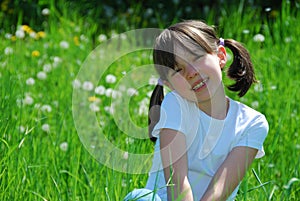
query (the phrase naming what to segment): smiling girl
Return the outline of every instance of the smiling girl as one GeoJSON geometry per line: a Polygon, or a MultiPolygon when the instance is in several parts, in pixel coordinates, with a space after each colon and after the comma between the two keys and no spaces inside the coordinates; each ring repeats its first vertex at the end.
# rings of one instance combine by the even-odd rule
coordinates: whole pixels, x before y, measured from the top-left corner
{"type": "Polygon", "coordinates": [[[244,96],[255,80],[254,72],[248,51],[239,43],[235,40],[218,38],[215,33],[214,29],[201,21],[190,20],[181,22],[171,26],[163,31],[156,40],[153,53],[155,67],[160,77],[160,81],[154,90],[150,102],[149,121],[150,119],[149,132],[151,138],[155,143],[155,151],[152,168],[145,189],[138,189],[128,195],[125,200],[142,196],[139,200],[154,200],[234,200],[241,182],[247,170],[255,158],[259,158],[264,155],[263,144],[268,132],[268,124],[265,116],[249,107],[226,96],[222,79],[222,71],[227,61],[225,46],[233,52],[233,61],[226,74],[235,82],[229,86],[229,90],[236,91],[240,97],[244,96]],[[163,86],[168,86],[172,90],[164,97],[163,86]]]}

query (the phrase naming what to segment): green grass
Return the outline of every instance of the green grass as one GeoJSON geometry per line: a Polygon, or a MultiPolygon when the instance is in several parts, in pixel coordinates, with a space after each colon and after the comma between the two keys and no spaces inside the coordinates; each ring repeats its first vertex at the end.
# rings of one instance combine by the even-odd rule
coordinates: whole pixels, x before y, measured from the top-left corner
{"type": "MultiPolygon", "coordinates": [[[[103,133],[90,133],[89,142],[82,143],[77,132],[72,111],[73,91],[72,83],[95,45],[91,40],[91,36],[84,26],[84,20],[72,13],[73,17],[69,19],[61,17],[59,21],[50,21],[45,38],[33,39],[27,34],[24,39],[10,40],[1,35],[0,56],[0,97],[0,200],[121,200],[132,189],[145,187],[148,174],[126,174],[107,167],[97,161],[106,154],[106,159],[124,164],[128,159],[123,155],[110,156],[101,149],[96,149],[87,145],[102,146],[98,138],[105,136],[114,146],[130,153],[153,153],[153,144],[148,140],[140,140],[127,137],[118,127],[105,107],[110,105],[115,99],[82,90],[83,98],[95,95],[99,100],[99,110],[96,114],[103,133]],[[44,81],[37,78],[37,73],[44,70],[45,65],[53,67],[46,73],[47,77],[44,81]],[[26,85],[26,80],[31,77],[35,79],[35,85],[26,85]],[[27,95],[33,99],[32,105],[22,101],[27,95]],[[60,45],[61,40],[68,42],[69,48],[63,49],[60,45]],[[45,104],[51,106],[52,110],[48,112],[42,109],[45,104]],[[40,51],[40,55],[36,57],[32,56],[34,50],[40,51]],[[43,131],[43,125],[49,125],[50,131],[43,131]],[[5,54],[9,49],[13,51],[9,54],[5,54]],[[62,146],[67,144],[67,148],[62,146]]],[[[230,96],[251,106],[265,114],[269,122],[270,131],[264,145],[266,154],[264,158],[255,161],[242,183],[237,200],[298,200],[300,196],[299,153],[300,149],[299,132],[300,109],[299,102],[300,66],[298,38],[300,34],[299,15],[284,4],[281,12],[270,21],[260,17],[252,10],[232,12],[224,9],[220,17],[218,29],[223,38],[234,38],[244,43],[251,53],[259,83],[253,87],[244,98],[239,99],[236,95],[228,92],[230,96]],[[264,42],[256,42],[252,39],[258,32],[265,36],[264,42]]],[[[117,60],[104,72],[102,78],[97,84],[110,88],[116,87],[116,83],[106,83],[104,77],[108,74],[114,74],[119,81],[124,77],[124,71],[128,73],[136,67],[149,64],[150,51],[146,50],[128,54],[117,60]]],[[[138,88],[139,93],[128,102],[129,111],[132,121],[141,126],[147,125],[147,117],[145,113],[139,114],[139,104],[154,86],[148,85],[138,88]]],[[[97,79],[96,75],[91,75],[90,80],[97,79]]],[[[131,77],[138,80],[143,78],[131,77]]],[[[224,82],[229,82],[226,77],[224,82]]]]}

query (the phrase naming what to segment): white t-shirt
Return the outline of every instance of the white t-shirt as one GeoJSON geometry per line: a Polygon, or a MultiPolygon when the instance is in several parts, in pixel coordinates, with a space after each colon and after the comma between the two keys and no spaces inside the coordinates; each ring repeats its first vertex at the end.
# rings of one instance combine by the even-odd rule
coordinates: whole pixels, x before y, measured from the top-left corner
{"type": "MultiPolygon", "coordinates": [[[[167,128],[179,131],[185,135],[186,139],[188,166],[188,178],[193,192],[194,200],[200,200],[207,188],[211,180],[218,168],[223,162],[228,154],[234,147],[241,146],[245,146],[258,149],[257,158],[264,156],[263,144],[268,132],[268,124],[264,115],[245,105],[234,100],[230,99],[230,105],[228,113],[224,120],[215,119],[209,116],[199,109],[196,104],[183,98],[174,91],[167,94],[162,102],[161,109],[160,120],[154,128],[152,135],[158,138],[155,145],[155,150],[152,167],[148,179],[146,188],[153,190],[158,189],[157,193],[163,200],[167,200],[167,190],[162,167],[160,152],[159,137],[160,129],[167,128]]],[[[228,199],[229,200],[234,199],[238,190],[238,186],[228,199]]]]}

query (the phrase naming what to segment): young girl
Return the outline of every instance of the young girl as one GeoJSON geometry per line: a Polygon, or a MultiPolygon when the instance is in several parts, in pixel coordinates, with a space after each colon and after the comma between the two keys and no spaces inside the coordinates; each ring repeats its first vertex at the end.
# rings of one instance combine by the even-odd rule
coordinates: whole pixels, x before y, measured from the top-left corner
{"type": "Polygon", "coordinates": [[[160,81],[154,90],[151,98],[149,115],[150,123],[149,130],[152,140],[156,140],[153,164],[146,187],[146,189],[137,189],[126,196],[125,201],[142,196],[141,200],[184,200],[188,201],[221,200],[233,200],[237,193],[239,185],[254,158],[258,158],[264,156],[263,144],[268,132],[268,124],[265,116],[243,104],[233,100],[226,96],[222,79],[222,71],[227,61],[225,46],[233,52],[233,61],[226,74],[235,82],[229,86],[229,90],[236,91],[240,97],[244,96],[255,79],[253,68],[248,51],[239,43],[234,40],[218,38],[213,28],[202,22],[190,20],[178,23],[168,28],[161,33],[156,40],[153,55],[155,67],[160,76],[160,81]],[[163,85],[168,87],[172,90],[164,98],[163,91],[163,85]]]}

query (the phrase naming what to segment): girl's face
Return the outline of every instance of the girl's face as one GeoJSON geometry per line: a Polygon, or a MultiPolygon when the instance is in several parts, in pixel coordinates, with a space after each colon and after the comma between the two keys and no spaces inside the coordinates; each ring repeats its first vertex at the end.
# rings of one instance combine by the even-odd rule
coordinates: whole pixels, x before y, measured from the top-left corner
{"type": "Polygon", "coordinates": [[[226,49],[222,46],[218,46],[218,53],[209,54],[204,51],[198,50],[192,54],[187,51],[183,48],[175,46],[175,55],[176,64],[175,69],[170,71],[167,76],[168,80],[166,83],[170,88],[176,91],[183,97],[191,101],[200,103],[209,100],[220,92],[224,92],[222,81],[222,74],[221,70],[226,63],[226,49]]]}

